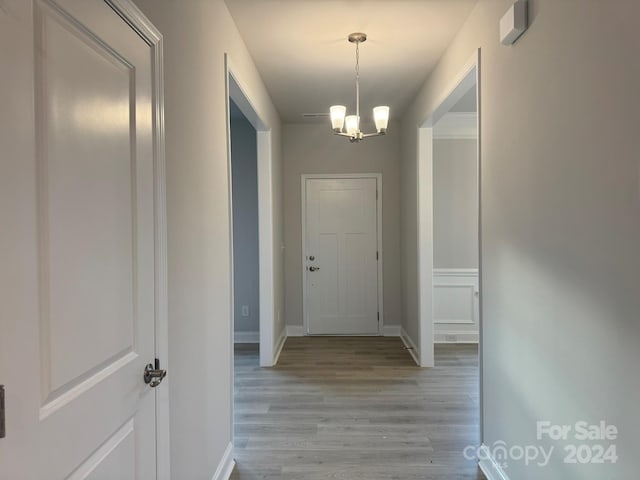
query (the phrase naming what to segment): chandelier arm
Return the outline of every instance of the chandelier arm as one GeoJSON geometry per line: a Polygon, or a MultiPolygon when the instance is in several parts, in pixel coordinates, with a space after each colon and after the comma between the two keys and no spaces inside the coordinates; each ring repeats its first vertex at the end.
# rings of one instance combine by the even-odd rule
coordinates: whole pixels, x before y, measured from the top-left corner
{"type": "Polygon", "coordinates": [[[383,132],[378,132],[374,133],[364,134],[363,133],[362,138],[366,138],[370,137],[377,136],[385,135],[387,133],[383,132]]]}

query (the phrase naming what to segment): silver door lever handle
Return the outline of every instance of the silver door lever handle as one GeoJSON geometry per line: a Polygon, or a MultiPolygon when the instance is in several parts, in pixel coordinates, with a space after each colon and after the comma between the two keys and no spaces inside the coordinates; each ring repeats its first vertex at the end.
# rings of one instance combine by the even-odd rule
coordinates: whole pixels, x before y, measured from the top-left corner
{"type": "Polygon", "coordinates": [[[309,269],[309,271],[313,272],[320,269],[320,267],[310,266],[309,269]]]}
{"type": "Polygon", "coordinates": [[[160,384],[167,374],[167,371],[163,369],[155,368],[153,364],[148,364],[145,368],[143,378],[145,383],[154,388],[160,384]]]}

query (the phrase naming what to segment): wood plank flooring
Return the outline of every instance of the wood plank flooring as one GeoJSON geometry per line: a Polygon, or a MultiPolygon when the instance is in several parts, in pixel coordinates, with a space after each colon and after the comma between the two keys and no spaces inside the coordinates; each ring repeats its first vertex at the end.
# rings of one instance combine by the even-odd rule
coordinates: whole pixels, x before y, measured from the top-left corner
{"type": "Polygon", "coordinates": [[[415,364],[399,339],[392,337],[288,337],[276,368],[259,368],[257,345],[235,345],[235,456],[237,464],[231,480],[277,479],[410,480],[414,479],[453,480],[483,479],[474,462],[465,460],[462,453],[465,446],[479,444],[478,379],[477,345],[441,345],[436,347],[436,368],[420,369],[415,364]]]}

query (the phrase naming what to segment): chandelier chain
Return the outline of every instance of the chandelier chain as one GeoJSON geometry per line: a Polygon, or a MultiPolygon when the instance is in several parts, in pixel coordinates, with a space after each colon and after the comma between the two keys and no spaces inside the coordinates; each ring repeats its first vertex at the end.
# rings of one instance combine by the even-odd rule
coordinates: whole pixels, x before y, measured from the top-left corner
{"type": "Polygon", "coordinates": [[[358,130],[359,128],[360,107],[359,88],[359,41],[356,41],[356,78],[356,115],[358,118],[358,130]]]}

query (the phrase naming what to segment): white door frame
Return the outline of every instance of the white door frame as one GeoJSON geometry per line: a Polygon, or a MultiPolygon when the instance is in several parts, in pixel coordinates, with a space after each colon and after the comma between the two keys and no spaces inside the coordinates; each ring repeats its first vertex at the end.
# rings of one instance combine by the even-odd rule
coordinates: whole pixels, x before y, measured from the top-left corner
{"type": "Polygon", "coordinates": [[[378,300],[379,326],[377,335],[382,335],[384,324],[383,293],[383,254],[382,231],[382,197],[383,193],[382,184],[382,173],[367,173],[363,174],[301,174],[301,198],[302,206],[301,210],[302,232],[302,254],[301,258],[303,302],[303,327],[304,335],[309,335],[307,288],[307,276],[305,252],[307,242],[306,235],[306,179],[376,179],[377,191],[376,201],[377,217],[377,242],[379,255],[377,265],[378,287],[378,292],[377,296],[378,300]]]}
{"type": "MultiPolygon", "coordinates": [[[[434,362],[433,270],[433,127],[442,116],[475,84],[477,89],[477,114],[478,142],[477,148],[478,170],[478,183],[480,187],[480,114],[480,50],[478,49],[465,64],[461,70],[452,80],[436,102],[435,107],[418,126],[417,191],[418,229],[418,279],[419,357],[421,367],[434,367],[434,362]]],[[[482,307],[480,309],[479,327],[480,325],[480,344],[482,339],[482,307]]],[[[479,256],[479,279],[480,285],[482,280],[482,260],[479,256]]],[[[480,308],[482,303],[482,288],[480,288],[480,308]]],[[[478,204],[478,219],[480,219],[480,204],[478,204]]],[[[481,237],[478,231],[478,242],[481,237]]],[[[480,188],[478,190],[480,198],[480,188]]]]}
{"type": "MultiPolygon", "coordinates": [[[[227,157],[229,200],[229,219],[233,219],[231,164],[231,130],[229,116],[230,109],[229,98],[233,101],[255,129],[257,137],[258,226],[259,260],[259,331],[260,367],[271,367],[276,363],[274,343],[274,317],[275,299],[273,227],[274,223],[273,201],[272,134],[271,127],[266,120],[259,115],[238,74],[228,53],[225,53],[226,103],[227,125],[227,157]]],[[[231,325],[230,340],[232,347],[234,339],[233,240],[233,229],[230,227],[230,250],[231,294],[230,298],[231,312],[231,325]]],[[[231,358],[231,385],[233,386],[233,358],[231,358]]],[[[233,399],[233,387],[231,394],[233,399]]]]}
{"type": "Polygon", "coordinates": [[[152,50],[152,65],[154,129],[154,199],[155,281],[155,344],[156,358],[160,359],[162,368],[168,372],[161,385],[154,389],[156,409],[156,475],[158,480],[170,480],[170,420],[169,393],[171,378],[171,370],[169,362],[167,270],[166,186],[165,169],[164,91],[163,48],[163,38],[161,33],[145,16],[131,0],[103,0],[142,37],[152,50]]]}

